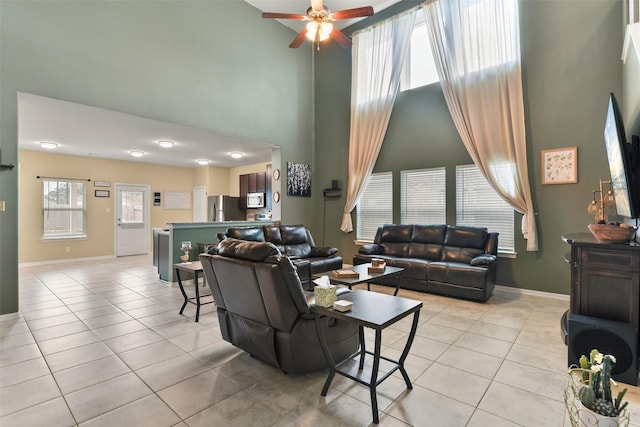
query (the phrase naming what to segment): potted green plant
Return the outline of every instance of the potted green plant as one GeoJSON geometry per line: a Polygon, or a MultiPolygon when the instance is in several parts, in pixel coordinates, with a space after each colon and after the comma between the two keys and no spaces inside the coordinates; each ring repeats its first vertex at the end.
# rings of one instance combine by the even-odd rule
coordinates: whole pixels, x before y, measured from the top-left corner
{"type": "Polygon", "coordinates": [[[620,390],[614,399],[611,387],[615,383],[611,377],[612,368],[616,361],[615,357],[608,354],[604,355],[594,348],[588,356],[582,355],[579,361],[580,367],[573,367],[569,369],[570,385],[567,390],[573,395],[573,402],[566,401],[569,393],[565,392],[565,400],[573,426],[588,427],[594,426],[603,427],[615,427],[628,425],[629,421],[628,411],[626,409],[628,402],[622,402],[627,389],[620,390]]]}

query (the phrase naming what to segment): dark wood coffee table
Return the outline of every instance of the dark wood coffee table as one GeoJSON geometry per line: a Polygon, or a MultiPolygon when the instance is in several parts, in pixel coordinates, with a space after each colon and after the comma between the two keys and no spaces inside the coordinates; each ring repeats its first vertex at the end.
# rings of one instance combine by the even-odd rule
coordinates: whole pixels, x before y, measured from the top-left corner
{"type": "Polygon", "coordinates": [[[359,273],[359,277],[348,278],[344,277],[335,277],[332,273],[334,271],[329,271],[316,274],[313,275],[313,278],[318,278],[325,275],[329,277],[330,282],[335,285],[342,285],[347,286],[352,290],[352,286],[367,282],[367,290],[370,290],[370,281],[384,277],[393,277],[395,287],[394,296],[398,293],[401,275],[404,270],[405,269],[400,267],[386,266],[383,272],[375,273],[369,273],[367,269],[371,266],[370,262],[366,264],[361,264],[346,268],[342,270],[352,270],[359,273]]]}
{"type": "Polygon", "coordinates": [[[357,290],[340,295],[337,299],[344,299],[354,302],[351,310],[347,312],[341,312],[331,308],[313,306],[312,310],[314,314],[316,328],[322,350],[327,361],[330,371],[322,390],[321,395],[325,397],[336,372],[359,383],[368,386],[370,390],[373,418],[373,422],[377,424],[379,420],[376,389],[378,385],[390,376],[398,369],[402,375],[408,389],[412,389],[412,385],[404,365],[416,333],[420,310],[424,304],[419,301],[369,291],[357,290]],[[325,337],[322,331],[320,320],[320,316],[327,316],[348,322],[353,322],[358,325],[360,348],[354,355],[336,365],[328,348],[325,337]],[[381,356],[381,338],[382,330],[412,313],[414,314],[410,332],[402,354],[398,361],[381,356]],[[359,355],[359,370],[363,370],[365,354],[373,355],[373,364],[370,382],[365,381],[339,369],[343,365],[359,355]],[[375,343],[373,352],[367,351],[365,346],[364,327],[375,329],[375,343]],[[380,378],[378,378],[380,359],[391,362],[395,365],[380,378]]]}

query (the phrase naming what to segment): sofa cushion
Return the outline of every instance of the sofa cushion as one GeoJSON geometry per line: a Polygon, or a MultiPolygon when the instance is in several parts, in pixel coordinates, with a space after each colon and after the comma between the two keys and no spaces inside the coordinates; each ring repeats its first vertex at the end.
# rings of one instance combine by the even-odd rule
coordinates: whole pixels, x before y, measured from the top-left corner
{"type": "Polygon", "coordinates": [[[267,226],[263,226],[265,240],[270,242],[277,246],[283,246],[283,241],[279,225],[269,225],[267,226]]]}
{"type": "Polygon", "coordinates": [[[391,264],[392,266],[404,268],[401,274],[402,279],[411,278],[425,281],[427,280],[428,268],[430,261],[424,259],[412,258],[395,258],[391,264]]]}
{"type": "Polygon", "coordinates": [[[447,229],[447,225],[421,225],[417,224],[413,226],[411,241],[413,243],[421,243],[439,245],[444,245],[445,233],[447,229]]]}
{"type": "Polygon", "coordinates": [[[311,253],[311,245],[308,240],[306,228],[303,226],[281,226],[280,230],[282,237],[282,244],[284,245],[286,254],[303,258],[309,257],[311,253]]]}
{"type": "Polygon", "coordinates": [[[396,225],[394,224],[390,225],[388,224],[383,226],[382,231],[380,235],[380,243],[384,242],[403,243],[410,243],[412,235],[412,225],[396,225]]]}
{"type": "Polygon", "coordinates": [[[247,227],[245,228],[229,228],[226,232],[226,236],[239,240],[265,242],[265,236],[262,227],[247,227]]]}
{"type": "Polygon", "coordinates": [[[484,253],[484,249],[486,244],[487,234],[487,228],[455,226],[449,226],[446,232],[442,256],[442,260],[470,264],[472,259],[484,253]]]}
{"type": "Polygon", "coordinates": [[[478,227],[453,226],[449,226],[446,232],[444,242],[444,246],[462,247],[480,249],[484,249],[486,244],[487,236],[487,229],[478,227]]]}
{"type": "Polygon", "coordinates": [[[262,242],[239,240],[229,237],[221,241],[218,247],[218,254],[225,257],[238,258],[256,262],[261,262],[270,257],[281,255],[278,249],[272,244],[268,242],[262,242]]]}

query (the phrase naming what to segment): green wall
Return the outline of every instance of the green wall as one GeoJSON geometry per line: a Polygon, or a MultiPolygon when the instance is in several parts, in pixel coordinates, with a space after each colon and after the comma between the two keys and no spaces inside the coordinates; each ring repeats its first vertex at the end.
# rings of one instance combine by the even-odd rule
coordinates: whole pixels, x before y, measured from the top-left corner
{"type": "MultiPolygon", "coordinates": [[[[586,214],[586,209],[599,178],[608,179],[608,169],[602,136],[609,92],[622,93],[622,1],[583,1],[521,1],[521,32],[530,183],[537,216],[540,251],[528,252],[520,231],[520,214],[516,218],[516,259],[499,259],[498,283],[509,286],[565,294],[569,293],[570,269],[562,257],[570,248],[560,240],[563,233],[588,231],[585,226],[594,219],[586,214]],[[578,184],[540,185],[540,150],[577,145],[579,160],[578,184]]],[[[396,222],[399,210],[399,170],[443,165],[447,167],[448,223],[455,223],[455,165],[471,162],[450,118],[441,90],[437,84],[399,94],[380,155],[374,171],[394,171],[394,201],[396,222]]],[[[350,52],[324,46],[317,57],[316,143],[319,181],[327,184],[337,178],[346,187],[348,168],[350,77],[350,52]]],[[[348,262],[357,250],[354,233],[344,234],[339,229],[346,196],[343,191],[343,197],[326,201],[326,241],[342,247],[342,254],[348,262]]],[[[418,2],[403,2],[395,9],[414,5],[418,2]]]]}
{"type": "MultiPolygon", "coordinates": [[[[0,144],[2,163],[17,163],[17,91],[27,92],[262,141],[282,146],[282,161],[309,163],[313,160],[311,145],[311,49],[289,49],[288,45],[295,34],[274,20],[261,19],[259,11],[241,0],[210,1],[15,1],[1,0],[0,5],[0,144]]],[[[18,175],[15,170],[0,172],[0,200],[6,200],[6,212],[0,212],[0,314],[17,312],[18,304],[18,175]]],[[[289,223],[301,223],[313,215],[313,206],[300,200],[292,200],[284,195],[282,221],[289,223]]]]}

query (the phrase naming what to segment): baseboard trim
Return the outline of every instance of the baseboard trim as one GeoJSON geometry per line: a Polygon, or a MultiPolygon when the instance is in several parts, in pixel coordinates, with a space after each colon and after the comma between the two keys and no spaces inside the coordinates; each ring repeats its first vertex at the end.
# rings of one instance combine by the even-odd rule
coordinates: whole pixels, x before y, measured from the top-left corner
{"type": "Polygon", "coordinates": [[[114,255],[108,255],[106,256],[88,257],[68,259],[54,260],[42,261],[22,263],[19,263],[19,267],[29,267],[45,265],[58,264],[73,262],[92,261],[108,259],[114,259],[117,257],[114,255]]]}
{"type": "Polygon", "coordinates": [[[517,288],[500,285],[495,285],[495,289],[498,289],[502,291],[520,294],[523,295],[528,295],[556,299],[565,301],[569,301],[570,296],[565,294],[560,294],[548,292],[517,288]]]}
{"type": "Polygon", "coordinates": [[[8,313],[0,315],[0,322],[6,321],[9,320],[17,320],[21,318],[22,316],[20,312],[18,311],[19,312],[8,313]]]}

